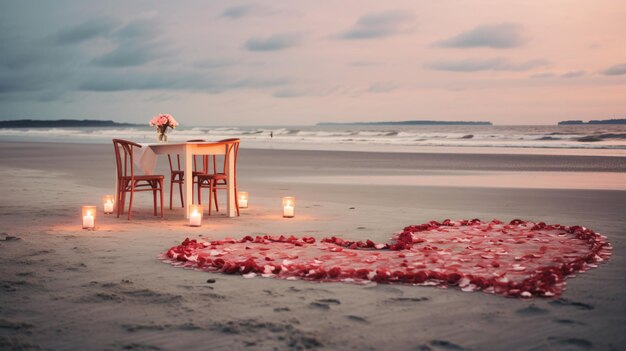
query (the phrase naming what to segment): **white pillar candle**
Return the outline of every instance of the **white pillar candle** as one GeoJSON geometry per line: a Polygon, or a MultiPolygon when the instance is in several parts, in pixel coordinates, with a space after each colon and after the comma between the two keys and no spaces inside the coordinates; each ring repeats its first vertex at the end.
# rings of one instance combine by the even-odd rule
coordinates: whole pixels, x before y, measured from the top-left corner
{"type": "Polygon", "coordinates": [[[94,226],[94,217],[90,212],[86,212],[88,213],[84,216],[83,217],[83,228],[93,228],[94,226]]]}
{"type": "Polygon", "coordinates": [[[248,208],[248,192],[238,192],[238,202],[239,208],[248,208]]]}
{"type": "Polygon", "coordinates": [[[109,214],[113,212],[113,202],[111,201],[107,201],[104,205],[104,212],[105,214],[109,214]]]}
{"type": "Polygon", "coordinates": [[[82,228],[85,229],[95,229],[95,223],[97,208],[96,206],[82,206],[82,228]]]}
{"type": "Polygon", "coordinates": [[[291,218],[294,217],[295,209],[295,197],[288,196],[290,197],[283,197],[282,201],[283,207],[283,217],[287,218],[291,218]]]}
{"type": "Polygon", "coordinates": [[[289,205],[284,206],[283,217],[294,217],[294,207],[289,205]]]}
{"type": "Polygon", "coordinates": [[[102,197],[102,199],[104,211],[105,214],[109,214],[113,213],[114,203],[114,197],[111,195],[106,195],[102,197]]]}
{"type": "Polygon", "coordinates": [[[199,226],[201,225],[201,221],[202,215],[199,213],[195,211],[190,214],[190,226],[199,226]]]}

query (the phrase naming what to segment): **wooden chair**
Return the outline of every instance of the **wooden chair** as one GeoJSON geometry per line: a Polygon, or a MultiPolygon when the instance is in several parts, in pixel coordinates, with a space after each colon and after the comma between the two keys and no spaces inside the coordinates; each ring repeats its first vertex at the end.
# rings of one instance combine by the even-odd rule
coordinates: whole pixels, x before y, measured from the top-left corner
{"type": "Polygon", "coordinates": [[[118,139],[113,139],[116,159],[118,188],[116,189],[118,201],[117,206],[117,218],[124,212],[126,193],[130,193],[129,207],[128,212],[128,219],[131,220],[131,213],[134,195],[135,192],[146,191],[153,191],[154,215],[157,216],[157,191],[160,195],[161,218],[163,218],[163,208],[164,202],[163,195],[164,175],[135,175],[134,170],[133,147],[141,148],[141,145],[129,141],[118,139]]]}
{"type": "MultiPolygon", "coordinates": [[[[179,184],[179,189],[180,195],[181,207],[184,208],[184,197],[183,193],[184,175],[184,170],[181,169],[180,155],[178,154],[175,155],[176,161],[174,164],[172,160],[173,156],[168,153],[168,158],[170,169],[170,202],[169,207],[172,211],[173,201],[173,184],[179,184]]],[[[200,171],[197,170],[197,166],[196,155],[193,155],[193,169],[192,180],[195,185],[197,182],[197,175],[202,174],[208,174],[208,155],[203,156],[203,169],[200,171]]],[[[186,142],[204,142],[206,140],[196,139],[194,140],[189,140],[186,142]]],[[[193,191],[192,193],[192,204],[193,202],[193,191]]]]}
{"type": "Polygon", "coordinates": [[[203,188],[209,188],[209,203],[208,214],[211,214],[213,199],[215,202],[216,211],[219,212],[219,208],[217,196],[217,190],[224,190],[228,189],[226,170],[228,166],[229,158],[234,156],[234,180],[235,204],[238,217],[240,214],[237,192],[237,169],[238,151],[241,139],[235,138],[227,139],[218,141],[226,147],[224,158],[223,168],[220,170],[217,169],[217,160],[216,155],[213,155],[213,173],[198,175],[197,191],[198,193],[198,203],[201,204],[201,193],[203,188]]]}

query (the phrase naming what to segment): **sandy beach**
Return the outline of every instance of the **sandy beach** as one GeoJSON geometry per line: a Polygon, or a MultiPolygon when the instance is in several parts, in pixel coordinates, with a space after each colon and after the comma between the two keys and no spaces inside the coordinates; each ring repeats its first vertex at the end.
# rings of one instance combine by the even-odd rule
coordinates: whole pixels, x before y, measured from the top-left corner
{"type": "MultiPolygon", "coordinates": [[[[98,213],[96,232],[80,229],[79,211],[82,204],[100,204],[100,196],[113,192],[114,176],[113,148],[109,145],[10,142],[1,144],[2,186],[0,242],[0,349],[93,350],[255,349],[422,350],[587,350],[618,350],[626,347],[626,285],[623,278],[626,271],[626,193],[623,188],[626,168],[625,158],[592,156],[408,154],[269,150],[240,150],[239,189],[250,192],[250,206],[237,218],[227,218],[223,211],[198,228],[188,227],[180,207],[166,213],[164,221],[151,215],[151,198],[140,193],[132,221],[98,213]],[[523,219],[589,227],[607,236],[615,249],[611,260],[568,281],[565,293],[559,299],[513,299],[479,292],[465,293],[459,290],[395,285],[319,283],[233,276],[179,269],[157,260],[158,255],[186,238],[213,240],[247,235],[290,234],[320,238],[335,235],[346,239],[384,241],[406,225],[446,219],[523,219]],[[509,171],[511,184],[472,186],[483,173],[509,171]],[[392,177],[457,176],[464,172],[475,172],[444,184],[399,181],[392,177]],[[297,216],[292,219],[281,219],[280,197],[287,195],[297,196],[297,216]],[[612,190],[585,186],[584,172],[613,180],[612,190]],[[514,180],[537,176],[542,186],[514,180]],[[555,178],[540,178],[547,173],[561,175],[555,178]]],[[[162,159],[157,172],[167,175],[166,162],[162,159]]]]}

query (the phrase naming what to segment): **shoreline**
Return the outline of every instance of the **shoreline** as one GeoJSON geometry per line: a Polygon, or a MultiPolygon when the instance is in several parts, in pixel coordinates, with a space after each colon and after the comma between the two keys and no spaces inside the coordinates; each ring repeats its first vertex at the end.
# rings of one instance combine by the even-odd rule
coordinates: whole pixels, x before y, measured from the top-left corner
{"type": "MultiPolygon", "coordinates": [[[[461,146],[435,145],[419,145],[383,143],[379,144],[357,144],[346,142],[334,142],[327,140],[320,140],[320,142],[296,142],[288,140],[273,140],[268,137],[264,140],[254,139],[250,140],[243,137],[242,142],[242,148],[266,150],[305,151],[330,151],[384,153],[425,154],[473,154],[496,155],[541,155],[564,156],[589,156],[626,157],[626,148],[618,143],[616,148],[609,143],[601,147],[578,146],[526,146],[501,144],[486,145],[465,145],[461,146]]],[[[90,139],[85,137],[65,138],[42,135],[28,137],[13,135],[0,135],[0,143],[50,143],[73,144],[106,144],[110,143],[110,138],[98,135],[90,139]]],[[[154,133],[147,132],[141,137],[134,135],[129,139],[139,143],[155,143],[154,133]]],[[[187,140],[175,134],[170,134],[169,142],[183,142],[187,140]]],[[[202,135],[190,135],[189,137],[210,137],[202,135]]]]}

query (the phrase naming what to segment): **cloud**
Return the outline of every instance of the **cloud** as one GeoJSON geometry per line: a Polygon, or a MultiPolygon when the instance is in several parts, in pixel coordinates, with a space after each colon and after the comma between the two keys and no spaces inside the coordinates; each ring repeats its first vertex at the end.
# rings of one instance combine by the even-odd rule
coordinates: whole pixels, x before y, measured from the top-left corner
{"type": "Polygon", "coordinates": [[[513,63],[503,58],[493,58],[491,59],[472,59],[453,61],[436,61],[428,63],[425,66],[430,69],[443,71],[464,72],[489,71],[525,71],[536,67],[548,65],[548,61],[541,59],[532,60],[520,63],[513,63]]]}
{"type": "Polygon", "coordinates": [[[307,92],[302,90],[291,88],[287,88],[276,91],[273,95],[273,97],[280,98],[291,98],[303,96],[307,95],[307,92]]]}
{"type": "Polygon", "coordinates": [[[4,67],[10,70],[18,70],[35,68],[39,66],[56,66],[61,65],[77,53],[72,48],[61,48],[49,43],[25,39],[17,36],[9,36],[0,31],[0,46],[3,50],[0,54],[0,69],[4,67]]]}
{"type": "Polygon", "coordinates": [[[302,40],[302,36],[298,34],[276,34],[265,38],[259,37],[253,37],[246,41],[245,46],[248,50],[253,51],[273,51],[282,50],[299,45],[302,40]]]}
{"type": "Polygon", "coordinates": [[[529,76],[530,78],[537,79],[541,79],[554,78],[558,76],[554,73],[549,72],[545,72],[543,73],[533,74],[529,76]]]}
{"type": "Polygon", "coordinates": [[[435,46],[450,48],[469,48],[484,47],[500,49],[520,47],[528,40],[524,33],[524,29],[520,24],[512,23],[500,23],[502,24],[486,25],[479,26],[473,29],[459,34],[451,38],[434,43],[435,46]]]}
{"type": "Polygon", "coordinates": [[[364,60],[356,60],[358,61],[353,61],[348,64],[351,67],[366,67],[377,66],[381,64],[379,62],[364,60]]]}
{"type": "Polygon", "coordinates": [[[397,85],[393,83],[389,82],[377,82],[373,84],[367,89],[367,92],[374,93],[385,93],[390,92],[396,89],[397,85]]]}
{"type": "MultiPolygon", "coordinates": [[[[134,74],[128,75],[97,75],[88,79],[79,85],[79,90],[98,92],[110,92],[134,90],[154,90],[175,88],[177,81],[170,76],[166,75],[134,74]]],[[[180,81],[186,80],[181,77],[180,76],[180,81]]]]}
{"type": "Polygon", "coordinates": [[[108,18],[97,18],[58,32],[55,37],[56,44],[61,45],[77,44],[94,38],[108,35],[115,28],[117,24],[115,20],[108,18]]]}
{"type": "Polygon", "coordinates": [[[559,76],[562,78],[575,78],[583,76],[587,73],[584,71],[578,70],[580,71],[572,71],[564,73],[559,76]]]}
{"type": "Polygon", "coordinates": [[[139,66],[147,63],[157,58],[168,55],[163,51],[161,55],[157,51],[158,45],[147,43],[126,42],[119,45],[116,49],[93,60],[92,63],[104,67],[124,67],[139,66]]]}
{"type": "Polygon", "coordinates": [[[626,73],[626,63],[622,64],[620,64],[612,66],[600,72],[602,73],[602,74],[610,76],[617,75],[625,75],[626,73]]]}
{"type": "Polygon", "coordinates": [[[559,74],[558,74],[551,72],[547,72],[535,74],[530,75],[529,77],[535,79],[540,79],[557,78],[568,79],[580,77],[586,75],[585,71],[580,70],[578,71],[570,71],[565,73],[559,74]]]}
{"type": "Polygon", "coordinates": [[[340,39],[349,40],[357,40],[387,37],[401,33],[413,22],[414,16],[410,11],[397,10],[392,11],[372,13],[365,15],[359,18],[354,26],[338,36],[340,39]]]}
{"type": "Polygon", "coordinates": [[[153,60],[171,55],[171,51],[166,43],[157,40],[160,35],[161,31],[159,24],[156,20],[148,18],[139,18],[130,22],[114,32],[113,39],[118,45],[115,49],[92,60],[93,64],[104,67],[127,67],[143,65],[153,60]]]}
{"type": "Polygon", "coordinates": [[[190,91],[201,91],[209,93],[220,93],[228,90],[239,89],[255,89],[280,86],[287,83],[286,79],[278,78],[248,77],[236,79],[212,74],[200,74],[196,71],[183,72],[177,71],[160,71],[146,70],[142,72],[132,71],[128,73],[108,73],[98,72],[93,74],[80,84],[78,89],[83,91],[102,92],[113,92],[139,90],[167,90],[190,91]]]}
{"type": "Polygon", "coordinates": [[[6,70],[0,71],[0,94],[27,92],[37,92],[53,88],[60,85],[70,72],[66,69],[60,69],[52,70],[41,66],[39,67],[34,67],[27,70],[12,71],[6,70]]]}
{"type": "Polygon", "coordinates": [[[0,100],[29,100],[50,101],[65,94],[76,72],[76,58],[81,52],[79,47],[60,46],[48,36],[44,38],[32,38],[26,33],[15,34],[0,29],[0,45],[3,49],[0,53],[0,100]]]}
{"type": "Polygon", "coordinates": [[[247,4],[243,5],[233,6],[226,9],[222,12],[221,17],[227,18],[235,20],[254,15],[264,15],[270,12],[264,7],[256,4],[247,4]]]}
{"type": "Polygon", "coordinates": [[[161,30],[160,31],[161,26],[156,19],[150,18],[139,18],[130,22],[119,29],[115,31],[114,35],[120,39],[152,39],[156,37],[160,34],[161,30]]]}
{"type": "Polygon", "coordinates": [[[194,61],[192,65],[193,67],[201,69],[209,69],[226,67],[231,66],[235,63],[234,61],[230,61],[225,59],[216,59],[208,58],[206,59],[202,59],[194,61]]]}

